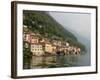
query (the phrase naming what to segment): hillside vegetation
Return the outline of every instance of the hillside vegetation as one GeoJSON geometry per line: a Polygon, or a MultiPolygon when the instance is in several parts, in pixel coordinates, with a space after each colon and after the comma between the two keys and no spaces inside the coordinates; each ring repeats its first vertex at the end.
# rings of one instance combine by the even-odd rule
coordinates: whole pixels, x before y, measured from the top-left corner
{"type": "Polygon", "coordinates": [[[24,9],[23,14],[23,25],[27,25],[29,30],[31,30],[33,32],[37,32],[42,36],[40,37],[45,37],[51,40],[55,40],[53,39],[57,40],[66,41],[70,43],[70,45],[78,47],[80,47],[82,51],[86,51],[86,49],[84,45],[78,41],[74,34],[73,34],[67,30],[60,24],[54,19],[46,12],[36,11],[25,11],[24,9]]]}

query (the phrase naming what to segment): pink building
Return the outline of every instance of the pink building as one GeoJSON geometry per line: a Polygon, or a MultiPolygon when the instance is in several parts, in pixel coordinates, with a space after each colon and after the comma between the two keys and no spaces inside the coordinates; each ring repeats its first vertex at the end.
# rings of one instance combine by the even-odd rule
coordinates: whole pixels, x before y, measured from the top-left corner
{"type": "Polygon", "coordinates": [[[38,43],[39,41],[37,37],[31,35],[31,42],[29,43],[38,43]]]}
{"type": "Polygon", "coordinates": [[[31,43],[38,43],[39,42],[37,36],[36,38],[35,33],[24,33],[24,36],[23,34],[24,41],[31,43]]]}

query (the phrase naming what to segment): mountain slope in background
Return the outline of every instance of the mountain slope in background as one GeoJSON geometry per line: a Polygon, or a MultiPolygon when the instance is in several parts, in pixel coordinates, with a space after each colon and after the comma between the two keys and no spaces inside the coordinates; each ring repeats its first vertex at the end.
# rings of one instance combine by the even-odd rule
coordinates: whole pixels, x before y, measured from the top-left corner
{"type": "Polygon", "coordinates": [[[72,33],[67,30],[60,24],[54,19],[46,12],[34,11],[28,11],[24,10],[23,13],[23,25],[27,25],[30,31],[31,30],[33,32],[39,32],[37,33],[41,34],[42,37],[45,37],[51,40],[55,40],[53,39],[58,40],[66,41],[70,43],[70,45],[78,47],[80,47],[82,51],[85,51],[86,49],[84,45],[78,41],[76,37],[72,33]]]}

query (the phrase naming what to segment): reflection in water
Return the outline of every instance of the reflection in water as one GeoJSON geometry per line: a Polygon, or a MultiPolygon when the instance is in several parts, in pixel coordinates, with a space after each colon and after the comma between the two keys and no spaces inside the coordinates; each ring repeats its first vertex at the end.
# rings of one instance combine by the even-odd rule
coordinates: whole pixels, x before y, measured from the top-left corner
{"type": "MultiPolygon", "coordinates": [[[[86,66],[86,65],[81,65],[79,61],[81,56],[83,55],[48,55],[50,56],[44,55],[46,56],[32,56],[31,62],[29,67],[32,69],[33,69],[37,68],[35,69],[40,68],[51,68],[62,67],[66,67],[79,66],[86,66]]],[[[87,65],[87,67],[88,66],[90,65],[87,65]]],[[[28,65],[27,64],[27,66],[28,66],[28,65]]]]}

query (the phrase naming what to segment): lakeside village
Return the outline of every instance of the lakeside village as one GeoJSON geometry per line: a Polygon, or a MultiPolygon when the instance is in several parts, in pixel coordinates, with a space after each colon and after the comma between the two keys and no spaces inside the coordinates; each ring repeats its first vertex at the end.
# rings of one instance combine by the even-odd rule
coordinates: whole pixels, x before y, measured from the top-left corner
{"type": "Polygon", "coordinates": [[[63,55],[61,54],[66,55],[70,54],[79,55],[81,53],[81,49],[74,46],[71,46],[68,42],[57,40],[49,40],[49,39],[44,37],[40,38],[41,34],[35,32],[35,33],[31,31],[28,31],[28,29],[26,25],[24,25],[23,30],[24,28],[23,35],[23,39],[25,44],[25,48],[30,48],[30,50],[32,53],[32,55],[37,56],[42,56],[47,54],[52,55],[63,55]]]}

